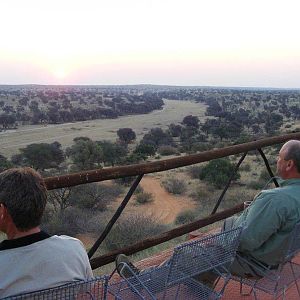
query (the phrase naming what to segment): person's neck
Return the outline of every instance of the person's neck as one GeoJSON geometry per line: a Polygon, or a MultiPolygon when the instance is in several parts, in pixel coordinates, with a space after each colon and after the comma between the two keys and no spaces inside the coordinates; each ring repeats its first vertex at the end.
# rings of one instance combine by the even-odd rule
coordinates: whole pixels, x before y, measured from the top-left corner
{"type": "Polygon", "coordinates": [[[285,180],[290,179],[300,179],[300,174],[297,173],[297,174],[288,175],[283,178],[283,177],[281,178],[285,180]]]}
{"type": "Polygon", "coordinates": [[[6,233],[7,237],[8,241],[9,240],[15,239],[23,237],[37,233],[41,231],[39,227],[34,227],[34,228],[24,231],[20,231],[16,228],[15,228],[11,230],[6,233]]]}

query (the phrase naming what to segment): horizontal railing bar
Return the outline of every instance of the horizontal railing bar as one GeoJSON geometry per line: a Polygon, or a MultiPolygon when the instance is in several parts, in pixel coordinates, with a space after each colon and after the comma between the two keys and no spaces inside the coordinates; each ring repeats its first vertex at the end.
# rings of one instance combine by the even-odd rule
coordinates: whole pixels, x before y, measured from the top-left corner
{"type": "Polygon", "coordinates": [[[132,165],[93,170],[64,175],[45,178],[45,182],[48,190],[79,185],[87,183],[96,182],[125,177],[164,171],[190,165],[236,154],[242,153],[260,148],[285,142],[291,139],[300,139],[300,132],[262,139],[255,141],[213,150],[201,152],[201,153],[163,160],[158,161],[132,165]]]}
{"type": "Polygon", "coordinates": [[[123,253],[127,255],[130,255],[165,242],[193,231],[214,223],[218,221],[223,220],[243,210],[245,204],[240,204],[232,208],[227,209],[204,218],[182,226],[173,229],[156,236],[146,239],[135,244],[106,254],[92,259],[90,261],[93,270],[114,261],[117,255],[123,253]]]}

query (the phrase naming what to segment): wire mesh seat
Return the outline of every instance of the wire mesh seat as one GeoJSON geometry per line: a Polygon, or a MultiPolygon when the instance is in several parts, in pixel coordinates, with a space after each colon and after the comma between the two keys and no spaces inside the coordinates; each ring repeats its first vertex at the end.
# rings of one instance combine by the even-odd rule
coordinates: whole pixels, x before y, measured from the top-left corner
{"type": "Polygon", "coordinates": [[[87,281],[79,281],[67,284],[52,288],[21,294],[4,298],[2,299],[21,300],[28,300],[32,299],[37,300],[44,300],[48,299],[59,300],[71,299],[82,300],[92,300],[96,299],[99,300],[106,299],[107,290],[108,278],[107,276],[100,276],[87,281]]]}
{"type": "Polygon", "coordinates": [[[108,293],[114,296],[118,300],[130,299],[131,300],[138,300],[143,299],[148,300],[176,299],[197,299],[214,300],[220,298],[220,294],[213,291],[198,281],[191,278],[189,278],[180,283],[172,285],[167,285],[165,280],[167,275],[167,270],[164,272],[160,272],[166,267],[157,267],[159,268],[154,268],[150,271],[138,276],[134,276],[128,279],[124,279],[119,282],[112,284],[108,286],[108,293]],[[157,274],[159,273],[165,273],[163,279],[157,274]]]}
{"type": "MultiPolygon", "coordinates": [[[[222,294],[212,290],[193,277],[204,272],[213,270],[220,274],[226,273],[229,274],[226,268],[234,259],[240,236],[241,228],[237,228],[231,230],[206,237],[202,239],[186,243],[175,248],[171,259],[161,266],[150,268],[137,275],[126,264],[126,268],[132,273],[132,277],[120,281],[120,282],[109,285],[108,291],[118,299],[209,299],[219,299],[222,294]]],[[[226,278],[226,284],[229,279],[229,275],[226,278]]]]}
{"type": "Polygon", "coordinates": [[[233,276],[232,279],[240,282],[241,286],[241,294],[242,292],[242,285],[244,284],[250,287],[250,294],[253,292],[255,299],[259,299],[258,298],[256,291],[259,290],[268,294],[272,295],[274,299],[282,296],[282,299],[285,299],[287,289],[291,287],[295,283],[299,297],[300,299],[300,290],[297,281],[300,277],[300,264],[293,261],[294,257],[300,250],[300,222],[295,225],[288,242],[288,247],[286,253],[278,267],[276,268],[267,267],[254,259],[251,258],[251,262],[249,259],[239,256],[239,259],[243,260],[258,274],[262,277],[253,278],[255,277],[244,278],[236,276],[233,276]]]}

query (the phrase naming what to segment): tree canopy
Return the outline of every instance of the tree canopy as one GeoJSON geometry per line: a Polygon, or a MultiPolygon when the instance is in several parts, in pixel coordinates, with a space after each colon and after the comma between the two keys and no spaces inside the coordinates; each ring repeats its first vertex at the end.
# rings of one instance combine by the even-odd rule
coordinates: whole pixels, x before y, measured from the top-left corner
{"type": "Polygon", "coordinates": [[[59,166],[64,160],[64,154],[62,150],[61,151],[61,146],[59,142],[55,142],[51,144],[44,143],[34,144],[29,145],[24,148],[20,149],[20,153],[18,157],[20,163],[23,165],[31,166],[36,169],[43,170],[49,168],[55,168],[59,166]]]}

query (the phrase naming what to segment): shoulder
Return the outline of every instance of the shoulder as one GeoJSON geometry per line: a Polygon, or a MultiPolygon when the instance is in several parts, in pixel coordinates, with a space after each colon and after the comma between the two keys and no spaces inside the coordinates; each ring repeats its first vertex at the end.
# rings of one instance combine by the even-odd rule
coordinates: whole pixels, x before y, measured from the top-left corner
{"type": "Polygon", "coordinates": [[[268,210],[280,211],[284,210],[285,211],[289,211],[295,208],[296,203],[295,202],[293,197],[290,197],[290,195],[286,193],[284,188],[275,188],[268,190],[264,190],[260,193],[258,195],[255,200],[255,202],[256,206],[260,208],[264,207],[268,207],[268,210]]]}
{"type": "Polygon", "coordinates": [[[82,242],[78,239],[70,236],[64,235],[59,235],[61,236],[55,235],[49,238],[49,242],[51,242],[55,243],[56,242],[65,245],[70,245],[70,247],[74,247],[75,246],[84,248],[84,246],[82,242]]]}
{"type": "Polygon", "coordinates": [[[262,191],[257,195],[256,200],[271,200],[277,202],[275,201],[280,201],[283,197],[287,197],[285,193],[283,188],[273,188],[275,189],[265,190],[262,191]]]}

